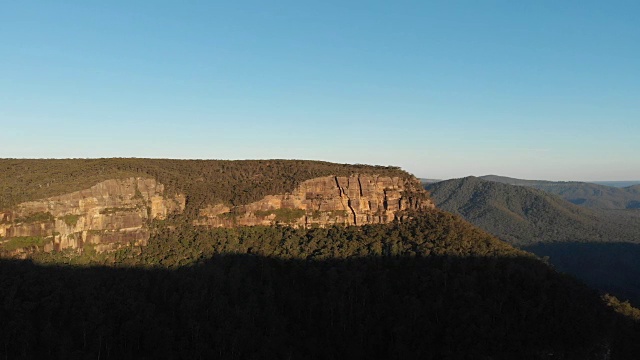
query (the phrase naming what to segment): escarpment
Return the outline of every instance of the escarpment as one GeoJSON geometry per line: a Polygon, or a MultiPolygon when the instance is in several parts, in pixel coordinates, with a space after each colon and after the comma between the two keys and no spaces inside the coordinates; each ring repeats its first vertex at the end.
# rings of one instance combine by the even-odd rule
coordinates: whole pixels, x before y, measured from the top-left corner
{"type": "Polygon", "coordinates": [[[150,225],[153,220],[167,219],[171,214],[183,214],[178,217],[171,217],[171,226],[184,221],[197,227],[221,227],[286,225],[300,228],[323,227],[334,225],[358,225],[388,223],[402,216],[402,211],[426,209],[435,207],[415,177],[358,174],[349,176],[323,176],[302,181],[289,192],[267,195],[260,200],[235,206],[228,205],[228,199],[213,202],[202,208],[192,208],[197,212],[185,211],[188,201],[201,204],[209,187],[204,187],[198,192],[182,193],[173,188],[170,196],[163,185],[153,178],[135,177],[103,181],[87,189],[37,200],[23,202],[6,210],[0,211],[0,256],[11,257],[25,257],[34,252],[41,251],[47,252],[69,249],[100,252],[117,249],[125,245],[145,246],[150,238],[150,225]]]}
{"type": "Polygon", "coordinates": [[[298,227],[326,226],[335,224],[354,225],[389,223],[398,217],[400,211],[425,209],[434,207],[426,192],[422,189],[418,180],[396,177],[369,175],[353,175],[351,176],[329,176],[316,178],[304,181],[290,193],[275,195],[269,195],[258,201],[245,205],[230,207],[223,204],[212,204],[200,210],[198,219],[193,221],[195,226],[225,227],[279,224],[298,227]]]}
{"type": "Polygon", "coordinates": [[[99,251],[115,249],[123,245],[146,245],[149,235],[149,222],[154,219],[165,219],[169,214],[182,212],[185,207],[185,197],[180,194],[165,196],[164,186],[151,178],[133,178],[113,179],[101,182],[87,189],[49,198],[21,203],[12,209],[0,212],[0,254],[7,256],[20,256],[39,250],[85,249],[89,248],[99,251]]]}

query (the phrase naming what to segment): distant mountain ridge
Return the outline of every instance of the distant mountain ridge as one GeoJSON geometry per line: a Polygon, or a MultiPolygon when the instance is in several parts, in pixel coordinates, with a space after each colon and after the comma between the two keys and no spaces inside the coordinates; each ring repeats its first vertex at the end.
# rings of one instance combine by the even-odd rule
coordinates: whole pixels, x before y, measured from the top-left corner
{"type": "Polygon", "coordinates": [[[640,185],[634,185],[622,188],[603,185],[594,183],[570,181],[564,182],[537,180],[526,180],[494,175],[488,175],[479,177],[484,180],[512,185],[531,187],[553,194],[559,195],[564,199],[574,204],[590,208],[601,209],[640,209],[640,185]]]}
{"type": "Polygon", "coordinates": [[[442,179],[433,179],[423,178],[419,178],[420,182],[424,185],[433,183],[442,181],[442,179]]]}
{"type": "Polygon", "coordinates": [[[640,218],[636,211],[624,211],[593,209],[575,205],[557,196],[538,189],[524,186],[516,186],[475,177],[460,178],[427,185],[426,189],[431,192],[432,199],[439,208],[461,215],[474,224],[515,245],[523,246],[540,242],[601,242],[605,241],[640,242],[640,218]]]}
{"type": "Polygon", "coordinates": [[[613,187],[624,188],[633,186],[638,185],[640,185],[640,180],[636,180],[638,181],[591,181],[590,183],[607,186],[613,187]]]}

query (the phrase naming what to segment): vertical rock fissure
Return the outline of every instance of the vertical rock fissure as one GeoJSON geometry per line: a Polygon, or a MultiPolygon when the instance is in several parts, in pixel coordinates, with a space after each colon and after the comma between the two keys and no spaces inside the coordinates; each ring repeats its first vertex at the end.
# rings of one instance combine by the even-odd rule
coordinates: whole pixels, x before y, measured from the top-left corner
{"type": "Polygon", "coordinates": [[[351,205],[351,200],[348,198],[347,204],[353,215],[353,217],[354,225],[358,225],[357,222],[357,218],[356,213],[352,206],[351,205]]]}
{"type": "Polygon", "coordinates": [[[386,189],[383,189],[383,207],[385,211],[388,210],[388,206],[387,191],[386,189]]]}
{"type": "Polygon", "coordinates": [[[358,180],[359,192],[361,198],[363,197],[363,193],[361,181],[360,176],[358,176],[357,179],[358,180]]]}
{"type": "Polygon", "coordinates": [[[337,175],[336,177],[335,175],[334,179],[336,183],[337,189],[338,187],[340,197],[343,197],[343,190],[340,185],[339,182],[337,175]]]}
{"type": "Polygon", "coordinates": [[[357,216],[355,211],[351,205],[351,200],[348,195],[346,191],[340,186],[339,181],[337,176],[334,177],[334,178],[340,193],[340,197],[346,197],[347,199],[347,206],[351,212],[353,217],[353,224],[357,226],[357,216]]]}

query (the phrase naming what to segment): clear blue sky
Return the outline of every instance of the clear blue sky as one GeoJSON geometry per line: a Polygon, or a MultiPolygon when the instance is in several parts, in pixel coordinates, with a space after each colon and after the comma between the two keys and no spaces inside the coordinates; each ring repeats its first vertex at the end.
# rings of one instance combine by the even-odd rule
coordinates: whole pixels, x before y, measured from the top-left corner
{"type": "Polygon", "coordinates": [[[149,157],[217,159],[294,158],[400,166],[420,177],[443,178],[490,174],[549,180],[640,180],[640,1],[631,1],[297,1],[20,1],[0,1],[0,157],[149,157]]]}

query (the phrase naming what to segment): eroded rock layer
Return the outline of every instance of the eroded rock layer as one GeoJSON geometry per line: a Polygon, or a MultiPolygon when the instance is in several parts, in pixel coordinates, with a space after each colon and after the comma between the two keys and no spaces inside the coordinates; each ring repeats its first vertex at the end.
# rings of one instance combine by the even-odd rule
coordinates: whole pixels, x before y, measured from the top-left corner
{"type": "Polygon", "coordinates": [[[153,179],[140,178],[106,180],[88,189],[35,201],[21,203],[13,209],[0,212],[0,250],[4,255],[15,256],[34,250],[60,250],[68,248],[79,249],[91,248],[97,251],[114,249],[124,244],[146,245],[149,236],[148,223],[153,219],[164,219],[168,214],[183,211],[185,206],[185,197],[179,194],[168,197],[164,195],[164,186],[153,179]]]}
{"type": "Polygon", "coordinates": [[[299,227],[326,226],[334,224],[359,225],[392,222],[401,210],[431,208],[435,207],[416,179],[406,179],[395,177],[353,175],[348,177],[330,176],[312,179],[303,182],[291,193],[267,196],[259,201],[246,205],[231,208],[222,204],[214,204],[200,210],[199,218],[193,221],[195,225],[217,227],[225,227],[280,224],[299,227]]]}

